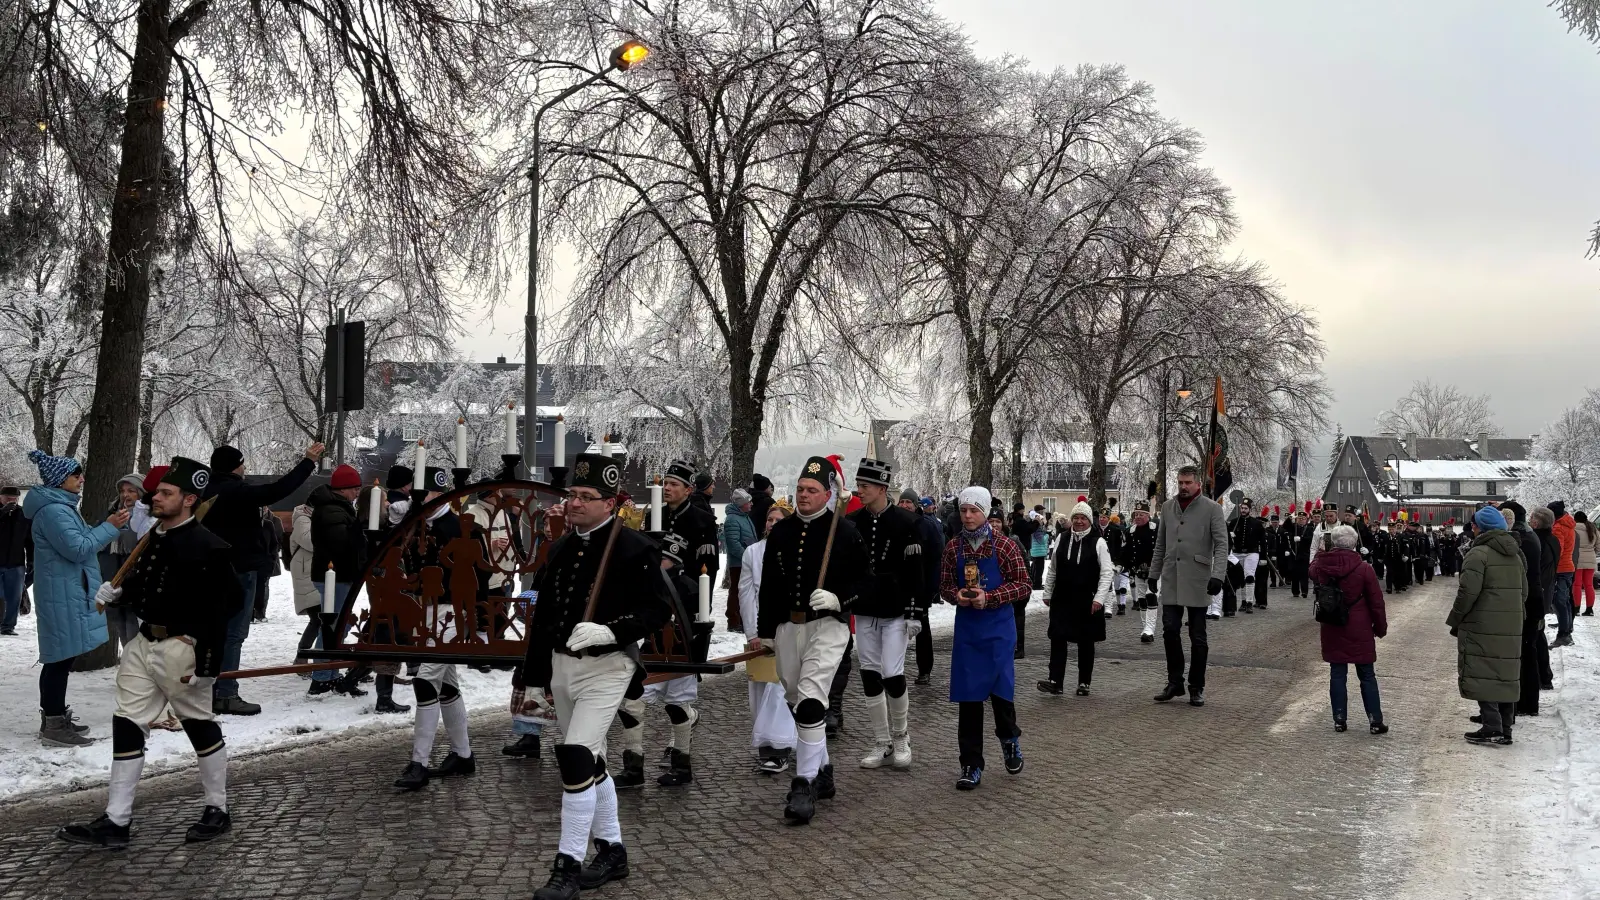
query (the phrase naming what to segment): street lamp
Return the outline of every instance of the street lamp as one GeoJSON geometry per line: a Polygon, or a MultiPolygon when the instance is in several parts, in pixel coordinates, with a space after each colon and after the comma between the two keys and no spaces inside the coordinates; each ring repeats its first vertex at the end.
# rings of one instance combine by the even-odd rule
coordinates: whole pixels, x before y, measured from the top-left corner
{"type": "MultiPolygon", "coordinates": [[[[527,309],[525,315],[525,363],[524,396],[525,406],[522,440],[524,472],[530,476],[535,467],[537,446],[535,441],[537,418],[538,350],[537,302],[538,296],[540,232],[539,228],[540,192],[541,125],[544,114],[558,104],[614,71],[625,72],[646,59],[651,51],[642,42],[630,40],[612,50],[607,66],[559,93],[540,107],[533,118],[531,163],[527,171],[530,182],[530,210],[529,255],[527,286],[527,309]]],[[[564,466],[564,460],[555,460],[553,465],[564,466]]]]}

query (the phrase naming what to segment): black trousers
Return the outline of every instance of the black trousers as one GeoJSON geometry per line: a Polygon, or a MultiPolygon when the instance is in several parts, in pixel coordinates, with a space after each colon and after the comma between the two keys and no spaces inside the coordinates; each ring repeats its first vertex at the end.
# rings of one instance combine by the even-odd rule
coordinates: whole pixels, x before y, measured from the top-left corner
{"type": "Polygon", "coordinates": [[[264,619],[267,612],[270,594],[270,580],[272,576],[271,567],[258,571],[255,596],[253,598],[253,617],[257,619],[264,619]]]}
{"type": "Polygon", "coordinates": [[[1206,608],[1164,605],[1162,609],[1163,623],[1163,639],[1168,671],[1168,685],[1183,685],[1185,681],[1185,660],[1181,632],[1185,609],[1188,613],[1188,628],[1193,659],[1188,671],[1188,686],[1192,691],[1205,688],[1205,672],[1208,656],[1206,608]]]}
{"type": "MultiPolygon", "coordinates": [[[[1059,684],[1063,683],[1069,648],[1072,644],[1068,641],[1052,639],[1048,675],[1050,681],[1059,684]]],[[[1091,683],[1095,654],[1095,642],[1076,643],[1079,652],[1078,661],[1078,684],[1087,685],[1091,683]]]]}
{"type": "Polygon", "coordinates": [[[1028,566],[1033,587],[1040,590],[1044,584],[1044,569],[1047,557],[1031,557],[1028,566]]]}
{"type": "Polygon", "coordinates": [[[1422,583],[1431,576],[1431,567],[1429,566],[1427,558],[1423,557],[1413,559],[1412,564],[1413,583],[1422,583]]]}
{"type": "Polygon", "coordinates": [[[1268,604],[1268,572],[1258,567],[1253,586],[1254,592],[1255,605],[1260,608],[1266,608],[1268,604]]]}
{"type": "Polygon", "coordinates": [[[933,648],[928,609],[924,608],[920,612],[918,618],[923,626],[915,641],[915,652],[918,676],[926,677],[931,674],[933,666],[933,648]]]}
{"type": "Polygon", "coordinates": [[[46,716],[60,716],[66,714],[66,694],[69,677],[75,657],[69,657],[65,659],[43,664],[39,676],[40,709],[46,716]]]}
{"type": "Polygon", "coordinates": [[[1016,658],[1024,658],[1026,654],[1025,634],[1026,630],[1026,611],[1027,601],[1020,601],[1012,604],[1015,621],[1016,633],[1016,649],[1014,654],[1016,658]]]}
{"type": "MultiPolygon", "coordinates": [[[[983,738],[984,704],[980,702],[959,702],[958,725],[958,738],[961,766],[984,767],[983,738]]],[[[1016,720],[1015,706],[1012,701],[991,695],[989,702],[992,707],[995,721],[995,735],[1002,741],[1021,736],[1016,720]]]]}

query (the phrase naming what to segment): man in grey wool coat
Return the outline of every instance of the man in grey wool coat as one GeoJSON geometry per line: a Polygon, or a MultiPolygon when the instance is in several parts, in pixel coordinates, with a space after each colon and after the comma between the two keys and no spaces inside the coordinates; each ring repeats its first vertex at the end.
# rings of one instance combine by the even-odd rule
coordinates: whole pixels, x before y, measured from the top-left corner
{"type": "Polygon", "coordinates": [[[1167,686],[1154,700],[1162,703],[1188,693],[1190,706],[1204,706],[1205,671],[1208,653],[1206,612],[1212,597],[1221,592],[1228,562],[1229,540],[1223,506],[1203,495],[1198,467],[1189,464],[1178,470],[1177,496],[1163,504],[1151,563],[1149,587],[1161,596],[1163,623],[1163,637],[1168,669],[1167,686]],[[1185,687],[1185,661],[1180,630],[1186,609],[1193,660],[1185,687]]]}

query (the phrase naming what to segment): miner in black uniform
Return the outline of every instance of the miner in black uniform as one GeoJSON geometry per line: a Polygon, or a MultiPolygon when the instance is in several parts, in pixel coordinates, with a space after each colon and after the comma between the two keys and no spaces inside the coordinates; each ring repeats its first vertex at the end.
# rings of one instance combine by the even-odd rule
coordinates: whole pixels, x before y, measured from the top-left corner
{"type": "Polygon", "coordinates": [[[1253,501],[1249,498],[1243,498],[1237,508],[1237,518],[1230,527],[1231,550],[1239,559],[1239,564],[1243,571],[1243,582],[1240,605],[1244,612],[1252,612],[1253,599],[1262,595],[1256,590],[1257,574],[1262,553],[1266,551],[1266,535],[1264,526],[1253,514],[1253,501]]]}
{"type": "Polygon", "coordinates": [[[918,516],[891,503],[888,492],[892,472],[890,464],[876,459],[862,458],[855,476],[862,507],[848,516],[865,543],[873,571],[869,585],[853,608],[862,684],[874,742],[872,750],[861,761],[862,768],[908,768],[913,760],[908,728],[908,705],[905,652],[921,630],[921,607],[925,601],[923,561],[918,516]]]}
{"type": "Polygon", "coordinates": [[[1295,521],[1291,529],[1293,554],[1292,568],[1290,579],[1294,597],[1310,597],[1309,568],[1313,536],[1317,528],[1316,524],[1308,521],[1308,514],[1304,511],[1295,513],[1295,521]]]}
{"type": "Polygon", "coordinates": [[[1413,520],[1408,527],[1408,536],[1412,543],[1412,570],[1413,582],[1419,584],[1431,579],[1433,564],[1433,550],[1431,536],[1423,529],[1420,520],[1413,520]]]}
{"type": "Polygon", "coordinates": [[[813,456],[804,466],[796,482],[796,514],[773,525],[764,552],[758,611],[758,638],[774,650],[779,676],[798,728],[797,769],[787,797],[785,816],[791,822],[804,825],[813,817],[816,800],[832,798],[835,792],[832,766],[828,759],[824,718],[831,683],[851,637],[846,621],[860,597],[870,589],[872,568],[864,542],[854,524],[837,516],[829,501],[843,491],[842,476],[828,459],[813,456]],[[826,554],[830,558],[824,578],[821,565],[826,554]]]}
{"type": "Polygon", "coordinates": [[[534,893],[535,900],[573,900],[583,890],[628,876],[627,854],[623,846],[614,785],[606,773],[606,736],[638,667],[638,642],[659,629],[670,617],[672,590],[662,570],[660,551],[650,538],[623,525],[615,516],[622,469],[612,457],[585,453],[576,457],[566,507],[567,533],[555,544],[534,585],[538,593],[524,662],[513,675],[512,711],[524,710],[548,694],[565,741],[553,747],[564,786],[559,847],[548,883],[534,893]],[[592,834],[597,852],[592,864],[582,864],[592,834]],[[600,585],[591,615],[585,615],[597,580],[600,585]]]}
{"type": "Polygon", "coordinates": [[[1128,573],[1119,561],[1123,554],[1123,548],[1128,536],[1128,528],[1114,518],[1109,505],[1101,510],[1101,518],[1108,523],[1102,530],[1102,535],[1106,542],[1109,555],[1117,570],[1112,577],[1116,598],[1115,609],[1108,608],[1103,611],[1107,618],[1117,615],[1126,615],[1130,582],[1128,573]]]}
{"type": "Polygon", "coordinates": [[[205,806],[201,819],[187,830],[186,842],[209,841],[231,830],[226,797],[227,755],[221,730],[213,718],[212,688],[220,669],[229,618],[247,602],[230,559],[231,548],[194,518],[195,506],[211,481],[210,469],[193,460],[177,456],[151,497],[151,513],[156,522],[141,553],[121,588],[104,582],[94,598],[102,606],[120,603],[131,608],[141,623],[139,633],[124,649],[115,680],[116,706],[112,721],[113,757],[106,813],[92,822],[67,825],[56,832],[59,839],[119,849],[128,844],[134,797],[143,766],[148,724],[170,703],[197,754],[205,806]]]}
{"type": "MultiPolygon", "coordinates": [[[[1149,568],[1153,553],[1158,528],[1151,518],[1149,500],[1136,500],[1133,507],[1131,527],[1121,548],[1121,559],[1114,560],[1131,576],[1133,585],[1146,585],[1150,577],[1149,568]]],[[[1141,613],[1142,622],[1141,643],[1152,643],[1155,639],[1155,631],[1160,619],[1160,609],[1157,592],[1148,590],[1134,600],[1135,609],[1141,613]]]]}

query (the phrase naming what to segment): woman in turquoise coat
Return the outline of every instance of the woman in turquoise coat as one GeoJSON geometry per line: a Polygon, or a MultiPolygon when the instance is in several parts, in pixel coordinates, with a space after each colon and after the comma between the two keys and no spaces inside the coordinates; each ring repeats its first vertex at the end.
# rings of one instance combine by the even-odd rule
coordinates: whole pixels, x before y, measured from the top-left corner
{"type": "Polygon", "coordinates": [[[39,680],[42,742],[58,746],[79,746],[89,743],[86,727],[74,725],[66,699],[67,682],[75,658],[104,644],[108,638],[106,618],[96,607],[95,595],[101,583],[97,553],[113,540],[128,515],[122,510],[94,528],[87,525],[78,509],[83,470],[75,459],[51,456],[34,449],[28,456],[39,468],[41,483],[29,490],[23,504],[24,515],[31,521],[35,552],[34,602],[42,667],[39,680]]]}

